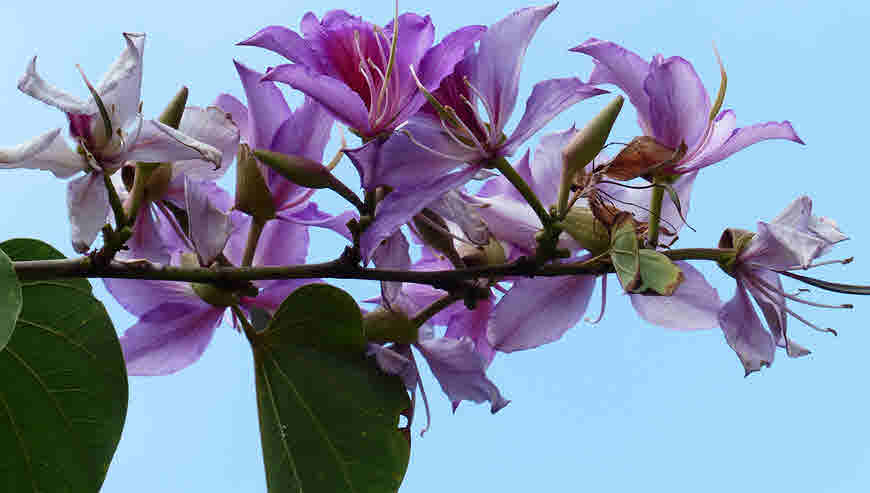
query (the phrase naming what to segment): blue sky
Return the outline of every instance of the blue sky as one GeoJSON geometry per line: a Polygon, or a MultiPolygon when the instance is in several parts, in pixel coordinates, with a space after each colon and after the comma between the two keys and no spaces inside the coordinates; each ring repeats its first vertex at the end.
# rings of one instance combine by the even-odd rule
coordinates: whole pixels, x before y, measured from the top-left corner
{"type": "MultiPolygon", "coordinates": [[[[869,302],[813,291],[812,299],[830,303],[854,302],[854,311],[796,307],[809,320],[838,329],[840,337],[819,334],[792,319],[789,333],[814,354],[791,361],[780,351],[772,367],[747,378],[720,331],[670,332],[641,322],[612,282],[606,315],[600,324],[581,323],[558,342],[535,350],[496,357],[489,374],[512,404],[493,417],[486,406],[463,404],[455,414],[430,375],[423,376],[433,413],[431,429],[422,440],[416,433],[403,492],[468,491],[738,491],[864,492],[870,484],[870,403],[866,391],[869,302]]],[[[831,280],[870,284],[870,234],[867,230],[866,112],[867,108],[866,28],[870,10],[863,2],[757,1],[727,2],[563,2],[544,23],[529,49],[520,85],[520,105],[535,82],[552,77],[588,76],[592,62],[567,50],[591,36],[616,41],[647,58],[656,53],[683,56],[692,62],[711,92],[718,86],[718,71],[710,42],[716,42],[730,78],[725,107],[735,109],[739,124],[789,119],[808,146],[776,141],[758,144],[702,172],[695,185],[689,222],[698,232],[683,231],[679,246],[714,246],[724,227],[754,228],[755,221],[771,219],[800,193],[812,196],[816,213],[834,218],[852,239],[836,248],[833,256],[857,256],[853,265],[829,267],[812,272],[831,280]]],[[[247,0],[228,10],[209,2],[76,2],[0,6],[0,88],[1,146],[15,145],[65,123],[62,114],[16,91],[15,84],[30,56],[39,55],[39,71],[53,84],[86,97],[75,63],[96,81],[123,47],[121,31],[147,32],[143,99],[146,116],[157,114],[182,83],[190,87],[192,104],[208,105],[220,91],[243,97],[232,63],[233,57],[259,70],[282,62],[277,55],[233,44],[271,23],[296,27],[305,11],[325,12],[321,3],[247,0]]],[[[264,491],[251,356],[243,337],[223,325],[200,362],[174,376],[132,379],[127,426],[102,491],[109,492],[264,491]]],[[[0,188],[0,237],[39,237],[71,255],[64,183],[45,172],[4,172],[0,188]]],[[[439,37],[465,24],[491,24],[526,2],[404,1],[399,8],[432,15],[439,37]]],[[[549,126],[545,132],[582,124],[610,99],[605,96],[577,104],[549,126]]],[[[330,4],[383,24],[393,15],[391,0],[330,4]]],[[[329,259],[340,253],[343,244],[328,234],[315,234],[311,259],[329,259]]],[[[611,138],[625,142],[639,134],[631,108],[625,107],[611,138]]],[[[709,264],[700,266],[725,300],[731,297],[735,283],[709,264]]],[[[135,321],[96,285],[120,332],[135,321]]],[[[374,283],[338,283],[360,299],[377,291],[374,283]]],[[[339,169],[350,185],[358,183],[347,161],[339,169]]],[[[326,196],[324,205],[335,210],[342,205],[326,196]]]]}

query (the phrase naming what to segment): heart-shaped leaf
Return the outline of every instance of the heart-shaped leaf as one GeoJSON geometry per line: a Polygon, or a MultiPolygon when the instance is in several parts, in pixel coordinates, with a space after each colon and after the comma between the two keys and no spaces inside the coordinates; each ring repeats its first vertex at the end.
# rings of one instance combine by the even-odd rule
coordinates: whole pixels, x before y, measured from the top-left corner
{"type": "MultiPolygon", "coordinates": [[[[102,304],[92,296],[89,282],[83,279],[21,282],[23,305],[13,336],[0,355],[0,375],[4,382],[0,386],[0,490],[12,492],[95,492],[99,490],[120,437],[127,409],[127,377],[121,350],[114,328],[102,304]]],[[[13,260],[62,259],[62,255],[50,246],[36,240],[15,239],[0,244],[0,248],[13,260]]]]}
{"type": "Polygon", "coordinates": [[[624,212],[619,214],[615,220],[611,233],[611,248],[610,255],[615,271],[620,282],[626,292],[631,292],[639,286],[640,282],[639,245],[635,221],[629,213],[624,212]]]}
{"type": "Polygon", "coordinates": [[[300,287],[284,301],[265,331],[252,335],[259,415],[268,490],[273,493],[281,492],[332,493],[351,492],[392,493],[398,489],[408,464],[410,445],[406,435],[398,427],[400,414],[410,407],[409,398],[399,378],[382,373],[373,361],[365,357],[366,344],[359,307],[347,293],[329,285],[313,284],[300,287]]]}
{"type": "Polygon", "coordinates": [[[22,292],[21,287],[13,267],[12,262],[8,256],[0,249],[0,351],[4,348],[11,338],[22,306],[22,292]]]}
{"type": "Polygon", "coordinates": [[[651,249],[641,249],[639,252],[639,261],[642,284],[635,292],[643,292],[648,290],[652,290],[661,295],[668,296],[672,295],[684,278],[682,271],[665,255],[651,249]]]}

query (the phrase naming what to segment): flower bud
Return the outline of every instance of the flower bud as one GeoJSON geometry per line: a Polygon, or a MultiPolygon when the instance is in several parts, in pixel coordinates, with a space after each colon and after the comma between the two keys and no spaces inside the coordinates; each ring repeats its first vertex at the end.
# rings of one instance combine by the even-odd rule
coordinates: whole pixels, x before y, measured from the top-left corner
{"type": "Polygon", "coordinates": [[[608,229],[606,225],[596,218],[592,210],[586,207],[575,206],[570,209],[565,217],[558,225],[563,231],[567,233],[580,245],[594,255],[599,254],[607,250],[610,246],[610,237],[608,229]]]}
{"type": "Polygon", "coordinates": [[[383,308],[379,308],[364,315],[363,320],[363,326],[366,337],[369,342],[380,343],[384,343],[393,342],[401,344],[411,344],[416,342],[418,338],[418,329],[415,325],[404,313],[393,311],[383,308]]]}
{"type": "Polygon", "coordinates": [[[264,150],[254,150],[253,153],[258,160],[270,167],[290,181],[304,187],[316,189],[332,188],[336,179],[327,167],[319,163],[301,156],[297,156],[264,150]]]}
{"type": "Polygon", "coordinates": [[[198,283],[190,283],[193,290],[202,300],[211,305],[217,307],[227,307],[235,305],[239,303],[240,299],[234,292],[226,290],[212,284],[198,283]]]}
{"type": "Polygon", "coordinates": [[[584,169],[601,151],[605,144],[614,123],[622,107],[624,99],[621,95],[611,102],[580,131],[562,151],[563,163],[564,168],[559,198],[559,210],[564,211],[567,206],[568,193],[577,173],[582,173],[584,169]]]}
{"type": "Polygon", "coordinates": [[[276,210],[271,193],[266,184],[256,160],[247,144],[240,144],[237,156],[237,167],[235,209],[245,212],[260,222],[264,222],[275,217],[276,210]]]}
{"type": "Polygon", "coordinates": [[[173,98],[161,114],[158,119],[161,123],[178,130],[182,118],[188,97],[189,92],[187,87],[183,86],[173,98]]]}
{"type": "Polygon", "coordinates": [[[172,180],[172,165],[169,163],[162,163],[155,165],[148,163],[138,163],[136,174],[138,175],[140,170],[146,166],[154,166],[147,178],[147,182],[145,186],[145,201],[155,201],[163,199],[166,195],[169,189],[170,184],[172,180]]]}

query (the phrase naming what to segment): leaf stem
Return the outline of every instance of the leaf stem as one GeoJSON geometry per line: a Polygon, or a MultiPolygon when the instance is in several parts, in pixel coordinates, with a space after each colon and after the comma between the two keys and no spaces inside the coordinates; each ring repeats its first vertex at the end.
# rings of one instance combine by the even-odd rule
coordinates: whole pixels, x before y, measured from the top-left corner
{"type": "Polygon", "coordinates": [[[647,242],[648,248],[656,249],[658,245],[658,238],[660,229],[659,224],[660,222],[665,188],[661,184],[660,178],[656,177],[653,182],[653,186],[650,204],[650,217],[647,242]]]}
{"type": "Polygon", "coordinates": [[[252,216],[252,221],[244,252],[241,267],[250,267],[252,264],[258,242],[264,228],[266,221],[253,217],[252,216]]]}

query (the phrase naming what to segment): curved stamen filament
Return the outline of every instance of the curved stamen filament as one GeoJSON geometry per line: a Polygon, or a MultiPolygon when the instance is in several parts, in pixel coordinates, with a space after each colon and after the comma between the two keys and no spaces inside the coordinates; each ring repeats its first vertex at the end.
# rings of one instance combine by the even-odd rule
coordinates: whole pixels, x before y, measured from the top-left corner
{"type": "MultiPolygon", "coordinates": [[[[460,94],[460,99],[470,108],[471,112],[475,119],[476,124],[482,129],[487,129],[487,126],[480,116],[475,104],[463,95],[460,94]]],[[[489,131],[487,134],[488,144],[496,144],[497,141],[493,140],[493,138],[489,131]]]]}
{"type": "MultiPolygon", "coordinates": [[[[474,145],[470,145],[464,142],[462,142],[461,137],[455,134],[456,130],[449,127],[444,119],[440,119],[440,123],[443,129],[451,139],[458,143],[462,148],[475,151],[478,150],[482,152],[485,151],[483,147],[473,134],[470,134],[470,138],[474,145]]],[[[445,107],[449,110],[454,110],[450,107],[445,107]]]]}
{"type": "Polygon", "coordinates": [[[784,270],[805,270],[811,268],[827,265],[834,264],[840,264],[845,265],[850,263],[854,261],[854,257],[847,257],[849,258],[825,261],[817,263],[812,263],[805,268],[799,265],[790,267],[784,270]]]}
{"type": "MultiPolygon", "coordinates": [[[[469,88],[472,92],[481,102],[488,116],[490,123],[488,127],[489,141],[495,143],[500,136],[495,134],[500,126],[497,121],[494,109],[490,103],[483,96],[481,92],[469,81],[468,77],[463,77],[463,81],[469,88]]],[[[483,128],[488,128],[484,124],[483,128]]]]}
{"type": "Polygon", "coordinates": [[[780,295],[793,301],[807,305],[821,308],[842,309],[850,309],[854,306],[850,304],[830,305],[809,301],[797,296],[785,292],[777,288],[758,276],[750,276],[747,280],[757,288],[766,288],[761,291],[766,290],[780,295]]]}
{"type": "Polygon", "coordinates": [[[449,160],[460,161],[464,161],[465,158],[461,156],[455,156],[444,153],[428,146],[420,142],[406,129],[402,129],[401,132],[407,136],[412,143],[425,150],[431,153],[449,160]]]}
{"type": "Polygon", "coordinates": [[[592,324],[596,324],[600,322],[603,318],[605,311],[607,295],[607,275],[603,275],[601,285],[601,305],[600,312],[597,318],[593,319],[585,318],[585,321],[592,324]]]}
{"type": "Polygon", "coordinates": [[[805,319],[796,313],[785,307],[784,311],[809,327],[817,331],[825,333],[830,333],[834,335],[838,335],[837,331],[831,328],[823,328],[819,327],[805,319]]]}
{"type": "Polygon", "coordinates": [[[451,118],[459,123],[459,127],[458,128],[464,132],[474,144],[476,148],[480,149],[481,151],[485,151],[485,147],[477,138],[472,131],[466,124],[459,116],[455,109],[450,106],[445,106],[445,110],[450,114],[451,118]]]}
{"type": "Polygon", "coordinates": [[[452,233],[448,229],[444,228],[424,214],[418,214],[415,218],[421,219],[430,227],[443,234],[455,240],[473,247],[477,247],[477,245],[470,241],[452,233]]]}

